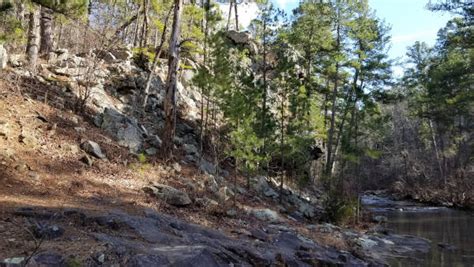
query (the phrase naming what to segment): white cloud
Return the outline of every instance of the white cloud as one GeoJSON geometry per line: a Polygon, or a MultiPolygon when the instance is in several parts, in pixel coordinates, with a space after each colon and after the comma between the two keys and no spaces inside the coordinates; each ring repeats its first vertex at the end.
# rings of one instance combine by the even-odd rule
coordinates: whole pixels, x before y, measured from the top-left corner
{"type": "Polygon", "coordinates": [[[394,35],[392,38],[392,42],[393,44],[397,44],[412,43],[416,41],[430,39],[434,36],[435,37],[437,33],[438,29],[428,29],[430,30],[425,30],[413,33],[398,35],[394,35]]]}

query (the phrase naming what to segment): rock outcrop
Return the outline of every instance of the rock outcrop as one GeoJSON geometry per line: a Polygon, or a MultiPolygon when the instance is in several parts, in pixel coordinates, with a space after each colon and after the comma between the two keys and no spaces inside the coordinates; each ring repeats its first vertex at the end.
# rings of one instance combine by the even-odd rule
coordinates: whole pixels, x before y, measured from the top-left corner
{"type": "Polygon", "coordinates": [[[104,112],[97,117],[95,122],[97,126],[103,129],[108,133],[114,137],[119,145],[129,148],[132,152],[136,153],[141,150],[146,133],[143,130],[138,124],[138,122],[135,118],[127,116],[113,109],[105,108],[104,112]]]}
{"type": "MultiPolygon", "coordinates": [[[[368,266],[369,262],[364,261],[347,252],[320,245],[311,240],[300,235],[291,228],[270,224],[264,229],[256,228],[250,230],[236,229],[237,237],[233,238],[215,229],[207,228],[149,210],[145,211],[141,216],[131,215],[121,211],[108,212],[99,216],[85,214],[79,209],[67,209],[59,214],[55,211],[43,210],[33,210],[28,208],[17,211],[19,215],[42,220],[47,218],[51,221],[65,219],[69,217],[81,218],[78,223],[98,230],[88,233],[99,242],[104,244],[107,249],[97,255],[90,255],[96,260],[101,259],[101,265],[110,266],[114,265],[127,266],[201,266],[209,267],[220,266],[362,266],[368,266]],[[126,235],[122,234],[122,230],[127,231],[126,235]]],[[[43,263],[47,262],[56,266],[62,266],[65,262],[65,257],[57,252],[47,252],[34,259],[43,263]]],[[[4,259],[3,262],[23,262],[21,258],[4,259]]]]}

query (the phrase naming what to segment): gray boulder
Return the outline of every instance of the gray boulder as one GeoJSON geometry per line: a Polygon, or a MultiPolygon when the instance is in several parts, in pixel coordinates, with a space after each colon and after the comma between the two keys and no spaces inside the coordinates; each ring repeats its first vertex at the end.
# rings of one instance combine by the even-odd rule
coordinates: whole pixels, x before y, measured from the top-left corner
{"type": "Polygon", "coordinates": [[[158,150],[156,148],[152,147],[148,148],[145,151],[146,155],[151,156],[153,156],[157,154],[158,150]]]}
{"type": "Polygon", "coordinates": [[[263,209],[252,209],[251,208],[250,213],[258,219],[264,221],[275,222],[279,222],[282,220],[281,219],[277,212],[274,211],[267,208],[263,209]]]}
{"type": "Polygon", "coordinates": [[[267,197],[276,198],[280,195],[277,192],[270,187],[266,188],[263,192],[263,194],[267,197]]]}
{"type": "Polygon", "coordinates": [[[212,199],[205,197],[201,198],[196,198],[195,200],[196,204],[197,204],[202,207],[207,208],[212,208],[220,206],[218,205],[220,204],[216,201],[212,199]]]}
{"type": "Polygon", "coordinates": [[[187,155],[198,155],[199,153],[197,147],[191,144],[185,144],[184,147],[184,149],[187,155]]]}
{"type": "Polygon", "coordinates": [[[217,170],[215,166],[211,163],[208,161],[204,159],[202,159],[199,166],[200,170],[208,174],[215,174],[217,170]]]}
{"type": "Polygon", "coordinates": [[[251,180],[251,184],[252,188],[258,192],[264,193],[265,192],[269,190],[267,189],[271,189],[265,176],[257,176],[251,180]]]}
{"type": "Polygon", "coordinates": [[[105,159],[106,157],[104,153],[102,151],[100,147],[97,143],[90,140],[86,141],[81,144],[81,147],[84,151],[93,156],[100,159],[105,159]]]}
{"type": "Polygon", "coordinates": [[[143,188],[143,191],[148,194],[156,197],[162,200],[171,205],[176,206],[186,206],[191,204],[192,202],[188,195],[188,194],[173,187],[162,184],[156,183],[152,183],[151,185],[143,188]]]}
{"type": "Polygon", "coordinates": [[[239,32],[234,30],[230,30],[229,32],[228,30],[227,36],[233,41],[238,44],[248,44],[251,40],[251,36],[250,32],[247,31],[243,32],[239,32]]]}
{"type": "Polygon", "coordinates": [[[314,218],[316,213],[315,210],[311,204],[301,201],[299,206],[298,209],[300,213],[304,216],[309,219],[314,218]]]}
{"type": "Polygon", "coordinates": [[[253,40],[251,35],[250,32],[246,31],[239,32],[234,30],[230,30],[227,34],[228,38],[230,39],[236,44],[242,45],[249,50],[249,51],[252,55],[256,55],[258,52],[258,47],[254,40],[253,40]]]}
{"type": "Polygon", "coordinates": [[[112,109],[105,108],[104,112],[101,116],[101,119],[96,120],[96,124],[100,125],[100,127],[113,136],[114,136],[119,145],[129,148],[132,152],[137,153],[141,149],[143,142],[143,133],[139,126],[137,121],[135,118],[124,115],[112,109]]]}

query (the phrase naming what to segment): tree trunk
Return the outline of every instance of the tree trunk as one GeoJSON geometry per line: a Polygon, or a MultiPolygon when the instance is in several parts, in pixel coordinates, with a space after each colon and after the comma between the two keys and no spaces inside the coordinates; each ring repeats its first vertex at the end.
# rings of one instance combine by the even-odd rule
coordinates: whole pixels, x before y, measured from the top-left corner
{"type": "MultiPolygon", "coordinates": [[[[332,97],[332,103],[331,116],[330,127],[328,135],[327,157],[326,160],[326,175],[331,176],[332,162],[332,154],[335,124],[336,104],[338,88],[339,76],[338,78],[339,66],[339,62],[336,62],[335,70],[334,87],[332,97]]],[[[340,48],[340,24],[338,21],[336,32],[337,37],[336,38],[336,48],[338,52],[340,48]]]]}
{"type": "Polygon", "coordinates": [[[262,99],[262,106],[261,129],[261,133],[263,137],[263,149],[262,154],[264,154],[266,149],[265,147],[266,141],[266,135],[265,124],[267,109],[267,63],[266,58],[267,60],[267,51],[266,34],[267,22],[265,17],[263,20],[263,78],[262,99]]]}
{"type": "Polygon", "coordinates": [[[155,56],[152,65],[151,69],[148,75],[144,92],[144,99],[142,104],[142,108],[145,110],[146,105],[148,100],[150,85],[151,87],[151,81],[153,77],[153,74],[157,64],[159,58],[160,58],[163,46],[166,39],[166,35],[168,22],[170,16],[173,9],[173,7],[172,7],[165,18],[163,31],[161,36],[160,45],[156,47],[155,52],[155,56]]]}
{"type": "Polygon", "coordinates": [[[333,93],[332,96],[332,103],[331,114],[330,127],[328,135],[327,155],[326,164],[326,175],[331,175],[332,161],[332,152],[334,135],[335,125],[336,104],[338,87],[338,79],[339,63],[336,63],[336,70],[333,93]]]}
{"type": "Polygon", "coordinates": [[[230,0],[229,3],[229,9],[228,16],[227,20],[226,31],[229,31],[230,25],[231,15],[233,3],[233,0],[230,0]]]}
{"type": "MultiPolygon", "coordinates": [[[[136,46],[137,46],[139,39],[140,20],[140,13],[142,12],[138,12],[137,15],[135,26],[134,32],[133,45],[136,46]]],[[[138,9],[141,10],[141,8],[138,9]]]]}
{"type": "MultiPolygon", "coordinates": [[[[203,126],[207,126],[207,122],[209,115],[209,102],[210,94],[208,91],[208,84],[206,84],[206,88],[201,88],[201,115],[199,141],[199,148],[201,160],[204,154],[203,152],[204,148],[203,146],[204,138],[207,127],[206,128],[203,126]],[[207,100],[207,108],[205,111],[204,107],[205,99],[207,100]],[[205,98],[205,94],[207,94],[207,98],[205,98]],[[206,112],[206,114],[203,113],[206,112]],[[206,119],[206,124],[205,122],[206,119]]],[[[203,0],[203,8],[205,13],[203,19],[202,24],[204,35],[204,47],[203,60],[203,64],[206,68],[208,65],[208,48],[209,26],[209,18],[210,4],[210,0],[206,0],[205,3],[203,0]]]]}
{"type": "Polygon", "coordinates": [[[143,11],[144,16],[141,33],[140,46],[142,47],[146,47],[148,43],[148,17],[149,1],[145,0],[143,0],[143,4],[144,12],[143,11]]]}
{"type": "Polygon", "coordinates": [[[42,55],[48,55],[53,49],[53,32],[52,28],[53,20],[53,11],[45,7],[41,7],[41,18],[40,22],[41,28],[41,42],[40,49],[39,53],[42,55]]]}
{"type": "Polygon", "coordinates": [[[34,72],[36,71],[36,67],[38,55],[39,45],[40,40],[39,23],[39,14],[36,8],[34,6],[33,9],[30,13],[29,16],[29,27],[28,36],[27,51],[27,55],[29,66],[31,71],[34,72]]]}
{"type": "Polygon", "coordinates": [[[234,5],[235,19],[235,23],[236,31],[239,31],[239,23],[238,19],[237,4],[237,0],[234,0],[234,5]]]}
{"type": "Polygon", "coordinates": [[[163,135],[163,149],[162,153],[165,158],[168,158],[172,156],[173,148],[173,140],[175,132],[176,120],[176,102],[177,80],[177,75],[179,63],[180,22],[182,10],[183,0],[175,0],[174,12],[174,16],[172,28],[172,33],[170,41],[169,50],[167,85],[164,105],[165,119],[165,125],[163,135]]]}

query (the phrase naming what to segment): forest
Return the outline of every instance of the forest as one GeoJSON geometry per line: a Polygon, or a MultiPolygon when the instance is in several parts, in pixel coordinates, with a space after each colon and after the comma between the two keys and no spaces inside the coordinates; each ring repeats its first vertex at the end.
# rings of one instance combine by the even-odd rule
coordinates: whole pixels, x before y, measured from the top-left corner
{"type": "MultiPolygon", "coordinates": [[[[17,195],[39,196],[34,211],[21,211],[23,216],[35,218],[35,209],[59,207],[49,202],[19,177],[39,175],[41,192],[57,192],[56,200],[74,196],[83,198],[105,186],[100,182],[85,182],[88,177],[103,176],[110,181],[124,177],[126,182],[104,182],[114,199],[104,205],[104,210],[111,210],[111,203],[125,203],[130,189],[149,205],[165,194],[157,210],[181,218],[198,213],[193,206],[203,206],[211,228],[220,224],[220,217],[232,219],[228,229],[234,229],[238,217],[254,214],[248,203],[265,203],[264,221],[272,221],[275,210],[307,228],[315,223],[358,229],[385,222],[386,216],[373,216],[364,207],[364,197],[370,194],[431,205],[467,210],[474,209],[474,25],[474,6],[470,0],[451,0],[426,1],[426,8],[435,14],[449,14],[452,18],[439,30],[434,46],[418,41],[406,49],[406,62],[390,58],[391,26],[372,9],[368,0],[350,1],[303,0],[291,13],[286,13],[268,0],[249,1],[258,6],[258,14],[247,27],[240,24],[247,1],[170,0],[4,0],[0,2],[0,84],[3,99],[0,106],[0,160],[0,182],[24,189],[17,195]],[[63,141],[81,144],[72,161],[62,161],[63,141]],[[27,134],[29,122],[21,120],[32,116],[46,123],[27,134]],[[392,73],[397,65],[404,67],[402,76],[392,73]],[[73,180],[60,183],[62,175],[73,180]],[[190,206],[176,211],[171,206],[190,206]],[[72,123],[66,120],[69,115],[75,118],[72,123]]],[[[222,262],[247,263],[254,266],[322,266],[339,263],[341,256],[333,261],[329,253],[307,262],[299,249],[294,263],[281,251],[270,261],[263,256],[225,247],[229,256],[199,266],[221,266],[222,262]]],[[[345,246],[338,246],[340,241],[315,238],[320,243],[351,251],[342,264],[360,266],[358,260],[380,264],[382,253],[365,251],[365,243],[356,250],[343,229],[345,246]]],[[[109,260],[127,266],[158,266],[158,258],[114,258],[106,253],[106,260],[93,257],[93,263],[68,262],[65,266],[100,265],[109,260]]],[[[37,225],[43,233],[19,264],[5,266],[35,266],[34,259],[41,263],[40,251],[51,233],[37,225]]],[[[192,266],[209,255],[194,248],[181,253],[192,256],[181,262],[166,253],[168,265],[192,266]]],[[[6,187],[0,190],[0,214],[8,214],[21,205],[6,187]]],[[[6,246],[0,246],[0,259],[12,256],[6,246]]],[[[191,232],[197,230],[184,225],[175,229],[191,232]]],[[[263,238],[251,231],[256,239],[267,240],[267,230],[263,238]]],[[[114,227],[107,223],[96,222],[101,227],[114,227]]],[[[135,225],[130,217],[124,224],[135,225]]]]}

